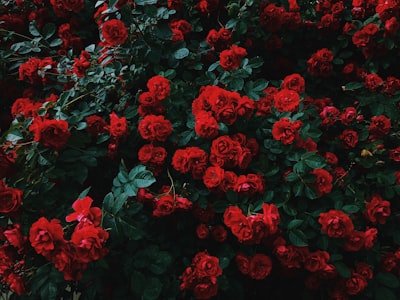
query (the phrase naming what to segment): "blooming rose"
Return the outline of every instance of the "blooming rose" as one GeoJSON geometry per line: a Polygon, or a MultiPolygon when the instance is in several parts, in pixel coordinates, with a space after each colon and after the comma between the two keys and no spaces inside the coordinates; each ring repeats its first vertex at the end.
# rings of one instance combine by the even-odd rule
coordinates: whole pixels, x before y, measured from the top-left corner
{"type": "Polygon", "coordinates": [[[111,136],[115,138],[120,138],[126,135],[127,133],[127,128],[126,117],[118,117],[114,112],[110,114],[110,122],[109,131],[111,136]]]}
{"type": "Polygon", "coordinates": [[[250,258],[245,255],[241,253],[238,253],[235,257],[235,261],[238,268],[241,273],[245,274],[245,275],[249,273],[250,259],[250,258]]]}
{"type": "Polygon", "coordinates": [[[333,209],[325,213],[320,213],[318,221],[322,226],[321,230],[330,237],[339,238],[343,238],[347,236],[354,230],[354,226],[352,221],[349,216],[342,211],[333,209]]]}
{"type": "Polygon", "coordinates": [[[277,121],[273,124],[272,131],[272,135],[274,139],[282,142],[283,145],[292,144],[295,140],[298,133],[299,128],[302,126],[302,122],[298,120],[291,122],[289,118],[281,118],[281,119],[277,121]]]}
{"type": "Polygon", "coordinates": [[[196,227],[196,233],[198,238],[201,239],[205,239],[209,236],[210,232],[209,228],[206,224],[202,223],[196,227]]]}
{"type": "Polygon", "coordinates": [[[311,272],[315,272],[323,270],[327,264],[330,258],[329,252],[325,251],[319,250],[314,252],[310,253],[305,257],[304,266],[305,269],[311,272]]]}
{"type": "Polygon", "coordinates": [[[103,24],[101,28],[101,32],[103,37],[105,41],[105,44],[112,47],[115,46],[124,44],[128,37],[128,30],[125,26],[123,22],[117,19],[113,19],[105,22],[103,24]]]}
{"type": "Polygon", "coordinates": [[[281,88],[284,89],[296,91],[297,93],[301,93],[305,91],[305,81],[303,77],[299,74],[295,73],[294,74],[288,75],[284,78],[282,84],[281,88]]]}
{"type": "Polygon", "coordinates": [[[28,129],[34,133],[34,141],[38,142],[46,147],[50,147],[56,150],[60,150],[64,147],[68,140],[71,134],[68,128],[68,122],[64,120],[42,120],[36,117],[28,129]]]}
{"type": "Polygon", "coordinates": [[[378,230],[375,228],[370,228],[365,231],[364,240],[364,245],[365,249],[369,250],[372,249],[375,244],[376,244],[378,236],[378,230]]]}
{"type": "Polygon", "coordinates": [[[227,231],[223,225],[217,225],[212,228],[211,233],[212,237],[218,242],[223,242],[226,240],[227,236],[227,231]]]}
{"type": "Polygon", "coordinates": [[[22,191],[16,188],[8,187],[3,184],[0,184],[0,212],[8,214],[9,213],[15,212],[20,208],[22,201],[22,191]]]}
{"type": "Polygon", "coordinates": [[[399,147],[392,149],[389,150],[389,158],[392,160],[396,162],[400,162],[400,145],[399,147]]]}
{"type": "Polygon", "coordinates": [[[339,138],[342,142],[343,141],[345,149],[346,148],[354,148],[358,142],[358,133],[355,131],[351,129],[345,129],[339,136],[339,138]]]}
{"type": "Polygon", "coordinates": [[[267,233],[271,234],[275,234],[278,230],[278,226],[280,222],[280,216],[278,208],[273,204],[264,203],[262,206],[263,212],[263,221],[264,223],[267,227],[269,232],[267,233]]]}
{"type": "Polygon", "coordinates": [[[377,223],[381,224],[385,224],[386,223],[386,219],[390,216],[391,212],[390,206],[390,202],[386,200],[382,199],[381,195],[375,194],[370,201],[366,203],[366,209],[364,212],[366,219],[375,224],[377,223]]]}
{"type": "Polygon", "coordinates": [[[175,210],[175,200],[173,196],[174,195],[168,194],[167,195],[163,195],[159,198],[155,198],[155,202],[154,204],[155,208],[153,211],[153,216],[158,217],[166,216],[167,215],[172,214],[175,210]]]}
{"type": "Polygon", "coordinates": [[[300,101],[300,97],[297,91],[296,90],[284,89],[283,89],[275,94],[274,95],[274,105],[276,109],[280,112],[293,112],[298,109],[298,108],[300,101]]]}
{"type": "Polygon", "coordinates": [[[22,252],[26,242],[27,238],[28,237],[24,236],[21,230],[21,224],[19,223],[15,223],[7,228],[3,233],[6,238],[10,244],[14,247],[18,249],[19,252],[22,252]]]}
{"type": "Polygon", "coordinates": [[[172,132],[172,125],[170,121],[165,119],[164,116],[147,115],[139,122],[138,129],[140,134],[143,139],[153,141],[157,141],[164,142],[167,138],[172,132]]]}
{"type": "Polygon", "coordinates": [[[72,205],[74,212],[66,216],[65,220],[68,222],[78,221],[80,224],[89,225],[99,226],[100,224],[102,213],[101,209],[98,207],[91,207],[93,200],[90,196],[86,196],[81,199],[77,199],[72,205]]]}
{"type": "Polygon", "coordinates": [[[327,171],[318,167],[311,172],[311,174],[316,175],[316,179],[314,183],[312,184],[316,187],[319,197],[320,197],[331,192],[333,186],[332,182],[333,178],[331,174],[327,171]]]}
{"type": "Polygon", "coordinates": [[[218,136],[219,128],[217,121],[214,117],[213,118],[212,112],[201,111],[195,115],[195,131],[197,135],[203,138],[208,139],[213,139],[217,137],[218,136]]]}
{"type": "Polygon", "coordinates": [[[32,246],[38,254],[42,254],[43,256],[47,256],[56,249],[56,247],[65,242],[63,229],[58,219],[53,219],[50,221],[43,217],[40,217],[37,221],[33,223],[30,229],[29,236],[29,240],[32,246]]]}
{"type": "Polygon", "coordinates": [[[267,277],[270,273],[272,269],[272,261],[270,257],[264,254],[258,253],[257,253],[250,259],[249,268],[249,273],[248,273],[250,277],[257,280],[261,280],[267,277]]]}
{"type": "Polygon", "coordinates": [[[81,262],[87,263],[94,260],[97,260],[103,257],[108,253],[108,249],[104,246],[109,236],[108,232],[101,228],[90,225],[80,228],[76,228],[71,237],[71,241],[76,249],[78,257],[81,262]]]}
{"type": "Polygon", "coordinates": [[[243,193],[248,195],[251,196],[257,193],[261,195],[264,191],[264,187],[265,188],[263,179],[261,175],[257,174],[248,174],[246,175],[242,175],[238,176],[234,189],[235,191],[239,193],[243,193]]]}
{"type": "Polygon", "coordinates": [[[195,267],[197,271],[199,276],[204,277],[217,277],[221,275],[222,275],[222,270],[219,264],[219,260],[218,257],[216,257],[209,255],[205,252],[201,252],[197,254],[196,255],[194,259],[195,263],[195,267]]]}
{"type": "Polygon", "coordinates": [[[350,251],[354,252],[359,251],[364,247],[365,241],[365,233],[361,231],[355,230],[353,230],[345,239],[344,248],[346,251],[350,251]]]}
{"type": "Polygon", "coordinates": [[[235,69],[239,68],[243,57],[247,55],[247,53],[246,49],[235,45],[233,45],[227,50],[223,50],[220,55],[220,64],[223,69],[229,71],[235,70],[235,69]]]}
{"type": "Polygon", "coordinates": [[[357,115],[357,111],[356,108],[352,107],[346,107],[346,108],[343,112],[340,117],[342,124],[348,126],[355,120],[356,120],[357,115]]]}
{"type": "Polygon", "coordinates": [[[89,134],[94,137],[95,137],[102,133],[106,131],[107,122],[101,117],[96,115],[91,115],[86,118],[87,127],[86,129],[89,134]]]}
{"type": "Polygon", "coordinates": [[[364,278],[368,280],[372,279],[374,274],[373,273],[372,267],[368,264],[364,262],[358,262],[356,268],[356,273],[357,273],[364,277],[364,278]]]}
{"type": "Polygon", "coordinates": [[[166,97],[170,95],[170,83],[168,79],[162,76],[158,75],[151,77],[147,82],[147,89],[148,87],[150,93],[155,96],[156,99],[160,101],[165,99],[166,97]]]}
{"type": "Polygon", "coordinates": [[[361,275],[357,273],[353,272],[350,278],[348,278],[345,282],[345,289],[347,294],[350,295],[356,295],[358,294],[365,289],[368,284],[366,278],[361,275]]]}
{"type": "Polygon", "coordinates": [[[218,166],[209,166],[204,173],[203,178],[203,182],[205,186],[209,189],[211,189],[219,187],[222,183],[225,177],[225,174],[224,169],[218,166]]]}
{"type": "Polygon", "coordinates": [[[381,139],[382,138],[390,133],[391,125],[391,120],[385,116],[384,115],[380,115],[378,116],[374,116],[371,118],[371,122],[369,128],[370,136],[369,136],[371,140],[381,139]]]}

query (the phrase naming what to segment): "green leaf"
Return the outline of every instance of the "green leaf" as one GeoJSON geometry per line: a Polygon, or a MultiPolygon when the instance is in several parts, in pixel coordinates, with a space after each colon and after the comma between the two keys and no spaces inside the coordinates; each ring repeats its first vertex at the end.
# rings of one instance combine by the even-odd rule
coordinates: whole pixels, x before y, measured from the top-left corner
{"type": "Polygon", "coordinates": [[[383,285],[390,288],[396,289],[400,287],[400,281],[398,277],[391,273],[387,272],[381,272],[377,274],[376,273],[375,279],[383,285]]]}
{"type": "Polygon", "coordinates": [[[345,278],[350,278],[351,276],[351,271],[349,267],[344,263],[341,261],[337,261],[339,262],[334,262],[333,264],[336,268],[340,276],[344,277],[345,278]]]}
{"type": "Polygon", "coordinates": [[[344,92],[345,91],[351,91],[359,89],[363,87],[364,85],[363,83],[359,82],[351,82],[347,84],[343,87],[344,92]]]}
{"type": "Polygon", "coordinates": [[[180,60],[188,56],[190,52],[187,48],[182,48],[175,51],[174,56],[176,59],[180,60]]]}
{"type": "Polygon", "coordinates": [[[293,245],[297,246],[302,247],[308,246],[307,238],[303,231],[296,229],[295,229],[289,232],[289,239],[293,245]]]}
{"type": "Polygon", "coordinates": [[[112,192],[110,192],[104,197],[103,204],[103,208],[107,211],[111,212],[114,205],[114,196],[112,192]]]}
{"type": "Polygon", "coordinates": [[[115,200],[114,203],[112,210],[113,213],[116,214],[120,211],[128,198],[128,195],[126,193],[122,193],[118,195],[115,200]]]}
{"type": "Polygon", "coordinates": [[[150,5],[156,4],[159,1],[157,0],[136,0],[135,3],[136,4],[141,6],[150,5]]]}
{"type": "Polygon", "coordinates": [[[352,205],[348,204],[350,205],[345,205],[341,208],[344,212],[348,214],[357,213],[360,209],[360,207],[356,205],[352,205]]]}
{"type": "Polygon", "coordinates": [[[118,222],[121,226],[123,234],[129,239],[134,240],[140,240],[145,234],[145,232],[141,229],[125,221],[120,218],[117,218],[118,222]]]}
{"type": "Polygon", "coordinates": [[[292,220],[288,223],[287,228],[288,230],[292,230],[300,226],[304,223],[304,220],[297,219],[293,219],[295,220],[292,220]]]}
{"type": "Polygon", "coordinates": [[[136,270],[135,270],[133,271],[132,271],[130,279],[130,287],[132,291],[135,295],[141,295],[143,294],[144,286],[145,288],[146,279],[143,273],[136,270]]]}
{"type": "Polygon", "coordinates": [[[56,26],[52,23],[46,23],[43,28],[42,30],[42,34],[45,40],[49,39],[51,37],[55,34],[56,30],[56,26]]]}
{"type": "Polygon", "coordinates": [[[30,22],[29,26],[29,30],[30,34],[31,34],[36,37],[41,36],[41,35],[38,29],[35,21],[31,21],[33,22],[30,22]]]}
{"type": "Polygon", "coordinates": [[[391,290],[385,287],[379,286],[375,288],[374,299],[375,300],[398,300],[398,299],[395,293],[391,290]]]}
{"type": "Polygon", "coordinates": [[[79,194],[78,199],[81,199],[85,197],[89,192],[91,188],[90,186],[84,190],[79,194]]]}
{"type": "Polygon", "coordinates": [[[48,280],[41,288],[40,290],[40,294],[42,299],[51,300],[55,300],[57,297],[57,293],[58,291],[56,283],[51,280],[48,280]]]}
{"type": "Polygon", "coordinates": [[[162,290],[162,286],[163,286],[161,282],[158,278],[152,277],[151,278],[147,278],[144,291],[143,292],[143,300],[150,300],[157,299],[159,296],[162,290]]]}
{"type": "Polygon", "coordinates": [[[59,38],[54,39],[53,41],[51,41],[49,45],[51,46],[49,47],[55,47],[59,46],[64,42],[59,38]]]}
{"type": "Polygon", "coordinates": [[[314,188],[309,186],[305,186],[305,187],[304,191],[307,198],[312,199],[317,199],[319,196],[317,192],[314,188]]]}

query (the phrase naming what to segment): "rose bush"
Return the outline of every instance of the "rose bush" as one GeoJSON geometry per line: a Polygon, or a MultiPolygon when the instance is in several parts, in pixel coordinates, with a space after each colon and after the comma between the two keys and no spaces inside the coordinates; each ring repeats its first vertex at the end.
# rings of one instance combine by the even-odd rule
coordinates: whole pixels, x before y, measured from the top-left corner
{"type": "Polygon", "coordinates": [[[321,1],[291,0],[147,0],[100,0],[96,2],[77,0],[3,0],[0,9],[0,97],[1,101],[0,198],[0,272],[2,292],[12,299],[183,299],[360,299],[395,300],[400,292],[400,113],[399,32],[400,4],[398,0],[325,0],[321,1]]]}

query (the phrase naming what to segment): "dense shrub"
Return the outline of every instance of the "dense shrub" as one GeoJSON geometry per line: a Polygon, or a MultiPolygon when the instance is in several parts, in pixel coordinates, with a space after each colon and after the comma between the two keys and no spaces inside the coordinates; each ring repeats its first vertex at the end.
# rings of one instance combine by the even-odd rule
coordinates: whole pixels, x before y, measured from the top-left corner
{"type": "Polygon", "coordinates": [[[202,0],[100,0],[96,2],[80,0],[4,0],[0,9],[0,97],[1,101],[0,204],[0,273],[3,292],[12,291],[12,299],[69,299],[74,295],[82,299],[354,299],[397,299],[400,291],[400,148],[399,103],[400,97],[399,32],[400,2],[396,0],[296,0],[246,1],[202,0]]]}

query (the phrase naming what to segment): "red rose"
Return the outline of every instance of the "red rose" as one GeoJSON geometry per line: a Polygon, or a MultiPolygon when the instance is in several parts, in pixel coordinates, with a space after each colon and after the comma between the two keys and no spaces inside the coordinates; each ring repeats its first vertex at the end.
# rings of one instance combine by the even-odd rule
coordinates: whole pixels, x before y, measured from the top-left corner
{"type": "Polygon", "coordinates": [[[353,273],[350,278],[348,278],[345,282],[345,289],[347,294],[350,295],[356,295],[363,291],[366,287],[368,284],[367,280],[361,275],[357,273],[353,272],[353,273]]]}
{"type": "Polygon", "coordinates": [[[321,125],[326,126],[331,126],[339,119],[340,113],[340,112],[336,107],[328,105],[329,106],[324,106],[321,112],[320,113],[321,121],[321,125]]]}
{"type": "Polygon", "coordinates": [[[205,186],[209,189],[213,189],[219,187],[222,183],[225,177],[225,170],[218,166],[209,166],[204,173],[203,178],[203,182],[205,186]]]}
{"type": "Polygon", "coordinates": [[[240,208],[236,206],[229,206],[225,211],[223,216],[224,224],[229,228],[237,224],[239,224],[246,218],[240,208]]]}
{"type": "Polygon", "coordinates": [[[349,216],[342,211],[333,209],[325,213],[320,213],[320,217],[319,217],[318,221],[322,226],[322,232],[326,234],[330,237],[339,238],[343,238],[349,235],[354,230],[354,226],[352,221],[349,216]]]}
{"type": "Polygon", "coordinates": [[[356,108],[352,107],[346,107],[345,111],[341,114],[340,118],[343,125],[349,126],[352,122],[356,120],[357,115],[357,111],[356,108]]]}
{"type": "Polygon", "coordinates": [[[238,156],[241,152],[241,148],[240,144],[236,141],[232,140],[229,136],[220,136],[212,141],[210,152],[210,162],[212,165],[216,165],[229,168],[237,166],[238,161],[239,157],[238,156]]]}
{"type": "Polygon", "coordinates": [[[386,37],[391,35],[395,35],[398,30],[400,27],[400,25],[396,18],[394,16],[389,19],[385,21],[384,28],[385,28],[385,32],[384,36],[386,37]]]}
{"type": "Polygon", "coordinates": [[[216,225],[216,226],[212,228],[211,233],[212,237],[218,242],[223,242],[226,240],[227,236],[227,231],[223,225],[216,225]]]}
{"type": "Polygon", "coordinates": [[[370,91],[376,91],[382,84],[383,86],[383,79],[377,74],[369,74],[365,76],[364,81],[364,86],[370,91]]]}
{"type": "Polygon", "coordinates": [[[263,221],[266,226],[267,226],[268,230],[268,234],[274,234],[279,231],[278,230],[278,226],[280,222],[280,215],[278,209],[274,204],[269,204],[265,203],[262,205],[263,213],[263,221]]]}
{"type": "Polygon", "coordinates": [[[172,214],[175,210],[175,201],[174,197],[170,194],[165,194],[167,195],[163,195],[159,198],[155,198],[155,208],[153,211],[153,216],[158,217],[160,217],[172,214]]]}
{"type": "Polygon", "coordinates": [[[109,236],[108,232],[102,228],[91,225],[89,226],[82,227],[74,231],[71,237],[71,241],[76,249],[78,258],[82,262],[87,263],[91,261],[97,260],[103,257],[108,253],[108,249],[104,246],[109,236]]]}
{"type": "Polygon", "coordinates": [[[22,191],[18,189],[9,187],[7,187],[4,185],[0,184],[0,212],[2,213],[6,213],[6,214],[15,212],[20,208],[22,201],[22,191]]]}
{"type": "Polygon", "coordinates": [[[227,50],[223,50],[220,55],[220,64],[223,69],[229,71],[235,70],[235,69],[239,68],[242,61],[242,58],[247,55],[247,52],[245,48],[239,47],[235,45],[233,45],[227,50]]]}
{"type": "Polygon", "coordinates": [[[274,105],[276,109],[280,112],[293,112],[298,109],[299,104],[300,100],[300,97],[297,91],[294,90],[284,89],[273,95],[275,96],[274,97],[274,105]]]}
{"type": "Polygon", "coordinates": [[[101,221],[102,211],[99,207],[91,207],[93,200],[90,196],[86,196],[81,199],[77,199],[72,205],[74,212],[66,216],[65,220],[68,222],[78,221],[82,225],[86,226],[87,225],[99,226],[101,221]]]}
{"type": "Polygon", "coordinates": [[[196,260],[195,267],[198,273],[198,276],[203,277],[217,277],[221,275],[222,275],[222,269],[219,264],[219,260],[218,257],[213,256],[206,254],[202,251],[203,255],[198,255],[198,253],[194,259],[196,260]]]}
{"type": "Polygon", "coordinates": [[[316,179],[314,183],[312,184],[316,187],[318,194],[319,198],[320,197],[331,192],[333,186],[332,182],[333,178],[331,174],[327,171],[323,169],[317,168],[312,171],[311,174],[316,175],[316,179]]]}
{"type": "Polygon", "coordinates": [[[322,271],[324,269],[328,262],[330,258],[330,254],[326,251],[319,250],[308,254],[305,258],[304,264],[304,268],[309,271],[312,272],[322,271]]]}
{"type": "Polygon", "coordinates": [[[299,74],[295,73],[294,74],[288,75],[285,77],[280,88],[288,90],[292,90],[298,93],[301,93],[305,91],[305,81],[303,77],[299,74]]]}
{"type": "Polygon", "coordinates": [[[367,220],[375,224],[377,223],[381,224],[385,224],[386,223],[386,219],[391,215],[390,202],[386,200],[382,199],[381,195],[375,194],[370,201],[366,203],[366,209],[364,212],[364,214],[367,220]]]}
{"type": "Polygon", "coordinates": [[[168,79],[162,76],[158,75],[151,77],[147,82],[147,89],[148,87],[150,93],[155,96],[156,99],[160,101],[165,99],[166,97],[170,95],[170,83],[168,79]]]}
{"type": "Polygon", "coordinates": [[[28,82],[31,84],[39,84],[42,82],[42,78],[40,77],[38,73],[39,65],[41,61],[39,58],[32,57],[27,61],[26,62],[21,64],[19,68],[19,80],[28,82]]]}
{"type": "Polygon", "coordinates": [[[38,118],[35,118],[32,124],[28,129],[34,133],[34,141],[38,142],[46,147],[50,147],[56,150],[60,150],[64,147],[68,140],[71,134],[68,128],[68,122],[64,120],[42,120],[38,118]]]}
{"type": "Polygon", "coordinates": [[[281,141],[283,145],[291,144],[295,141],[297,134],[298,136],[298,131],[302,124],[302,122],[297,120],[293,122],[291,122],[289,118],[281,118],[281,119],[277,121],[273,124],[272,131],[272,135],[275,140],[281,141]]]}
{"type": "Polygon", "coordinates": [[[201,224],[199,224],[196,228],[196,234],[199,239],[205,239],[209,237],[210,231],[207,225],[203,223],[201,224]]]}
{"type": "Polygon", "coordinates": [[[399,147],[392,149],[389,150],[389,158],[392,160],[396,162],[400,162],[400,145],[399,147]]]}
{"type": "Polygon", "coordinates": [[[181,31],[184,35],[188,34],[191,32],[192,28],[189,22],[183,19],[174,19],[170,21],[169,26],[172,29],[177,29],[181,31]]]}
{"type": "Polygon", "coordinates": [[[323,48],[314,53],[311,57],[307,62],[307,69],[308,73],[314,76],[326,77],[330,76],[333,68],[332,63],[334,56],[333,57],[333,52],[326,48],[323,48]]]}
{"type": "Polygon", "coordinates": [[[10,290],[14,292],[19,296],[20,296],[27,293],[28,292],[25,286],[25,284],[24,280],[21,276],[21,275],[13,273],[11,273],[4,279],[3,279],[9,286],[10,290]]]}
{"type": "Polygon", "coordinates": [[[361,231],[355,230],[354,230],[345,238],[344,249],[344,250],[349,251],[355,252],[359,251],[364,247],[365,241],[365,233],[361,231]]]}
{"type": "Polygon", "coordinates": [[[21,224],[17,223],[16,223],[7,228],[3,233],[6,238],[10,244],[14,247],[18,249],[18,252],[22,252],[26,242],[27,238],[21,231],[21,224]]]}
{"type": "Polygon", "coordinates": [[[272,261],[270,257],[264,254],[258,253],[253,256],[250,260],[249,269],[249,273],[248,273],[251,278],[258,280],[262,280],[267,277],[270,273],[272,269],[272,261]]]}
{"type": "Polygon", "coordinates": [[[206,282],[200,283],[194,286],[193,290],[193,294],[195,298],[200,300],[203,299],[209,299],[217,295],[218,289],[218,285],[210,279],[206,277],[206,282]]]}
{"type": "Polygon", "coordinates": [[[235,261],[238,268],[241,273],[245,274],[245,275],[249,273],[250,269],[250,258],[241,253],[240,253],[235,256],[235,261]]]}
{"type": "Polygon", "coordinates": [[[179,150],[176,150],[172,158],[172,165],[174,168],[176,170],[182,173],[186,173],[190,171],[191,166],[190,155],[186,150],[182,149],[177,149],[179,150]]]}
{"type": "Polygon", "coordinates": [[[264,181],[261,175],[255,174],[249,174],[245,175],[242,175],[238,176],[234,189],[236,192],[246,194],[250,196],[251,196],[257,193],[261,195],[264,191],[265,186],[264,185],[264,181]]]}
{"type": "Polygon", "coordinates": [[[216,120],[213,116],[211,112],[201,111],[195,115],[195,131],[197,135],[203,138],[208,139],[213,139],[217,137],[218,136],[219,128],[218,124],[216,120]]]}
{"type": "Polygon", "coordinates": [[[372,279],[374,274],[373,273],[372,267],[368,264],[364,262],[358,262],[356,268],[356,273],[357,273],[364,277],[364,278],[368,280],[372,279]]]}
{"type": "Polygon", "coordinates": [[[378,230],[375,228],[370,228],[365,231],[364,240],[364,245],[365,249],[369,250],[373,248],[373,247],[376,243],[378,238],[378,230]]]}
{"type": "Polygon", "coordinates": [[[368,137],[372,140],[380,139],[389,134],[390,133],[391,125],[391,120],[385,116],[383,115],[379,115],[381,116],[374,116],[371,118],[371,122],[369,128],[370,136],[368,137]]]}
{"type": "Polygon", "coordinates": [[[325,155],[325,159],[328,164],[332,166],[336,166],[338,163],[338,159],[336,155],[334,153],[330,152],[326,152],[325,155]]]}
{"type": "Polygon", "coordinates": [[[167,138],[172,132],[172,125],[170,121],[165,119],[164,116],[147,115],[139,122],[138,129],[140,134],[143,139],[153,141],[157,141],[164,142],[167,138]]]}
{"type": "Polygon", "coordinates": [[[110,122],[109,131],[111,136],[115,138],[120,138],[126,135],[127,133],[127,126],[126,117],[118,117],[114,112],[110,114],[110,122]]]}
{"type": "Polygon", "coordinates": [[[349,148],[354,148],[358,142],[358,133],[355,131],[350,129],[346,129],[339,135],[339,139],[344,143],[344,147],[346,148],[351,147],[349,148]]]}
{"type": "Polygon", "coordinates": [[[105,44],[112,47],[115,46],[124,44],[128,37],[128,30],[125,26],[123,22],[117,19],[113,19],[105,22],[103,24],[101,28],[101,32],[103,37],[105,41],[105,44]]]}
{"type": "Polygon", "coordinates": [[[265,27],[266,30],[270,32],[275,32],[279,30],[282,26],[284,23],[284,17],[286,12],[284,7],[281,7],[274,4],[267,4],[269,5],[265,6],[260,15],[260,22],[261,26],[265,27]]]}
{"type": "Polygon", "coordinates": [[[86,118],[87,127],[86,129],[91,136],[95,137],[102,133],[106,131],[106,129],[105,129],[107,125],[106,121],[101,117],[96,115],[91,115],[86,118]]]}
{"type": "Polygon", "coordinates": [[[64,236],[63,228],[60,224],[60,220],[56,219],[53,219],[49,222],[46,218],[42,217],[33,223],[30,229],[29,236],[30,243],[37,253],[42,255],[47,256],[53,251],[61,244],[65,243],[64,236]]]}
{"type": "Polygon", "coordinates": [[[28,98],[17,98],[13,103],[11,109],[11,114],[13,118],[20,117],[18,116],[22,116],[25,118],[33,117],[37,115],[36,111],[37,111],[39,104],[41,107],[41,103],[37,103],[35,106],[35,102],[28,98]]]}

